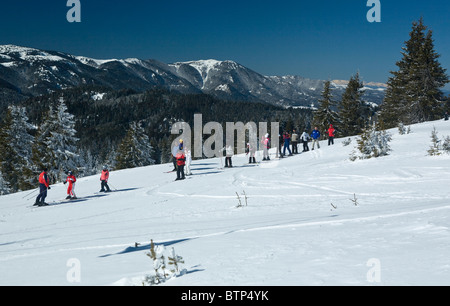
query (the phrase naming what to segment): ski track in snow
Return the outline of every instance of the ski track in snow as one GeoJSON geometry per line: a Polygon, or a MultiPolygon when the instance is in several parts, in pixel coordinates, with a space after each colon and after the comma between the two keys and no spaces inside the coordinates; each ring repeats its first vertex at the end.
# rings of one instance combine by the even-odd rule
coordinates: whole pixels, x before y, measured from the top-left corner
{"type": "MultiPolygon", "coordinates": [[[[222,161],[218,159],[193,161],[193,175],[186,181],[174,182],[176,173],[164,173],[172,165],[162,165],[111,172],[111,183],[128,191],[107,194],[77,203],[66,203],[50,207],[34,208],[24,207],[24,193],[0,197],[0,266],[2,275],[6,275],[0,284],[8,284],[8,279],[21,283],[16,270],[33,270],[38,263],[50,272],[40,283],[55,283],[53,270],[56,260],[79,256],[88,267],[102,266],[96,276],[90,276],[89,282],[95,284],[111,284],[120,280],[129,285],[127,277],[146,274],[150,266],[142,248],[133,248],[134,241],[147,246],[151,238],[157,243],[176,244],[191,266],[201,266],[202,273],[191,273],[173,281],[174,284],[185,284],[192,280],[197,284],[250,284],[254,281],[271,284],[287,284],[298,278],[313,279],[313,284],[365,284],[363,280],[352,279],[354,271],[336,260],[352,265],[352,260],[378,248],[375,243],[389,251],[391,262],[382,262],[390,273],[403,261],[403,245],[408,246],[408,250],[421,264],[416,270],[426,270],[431,275],[423,274],[424,283],[440,282],[441,276],[450,271],[449,253],[445,248],[450,242],[450,232],[447,221],[450,217],[450,158],[446,156],[430,157],[425,155],[430,143],[429,138],[433,125],[437,125],[441,136],[450,135],[450,128],[441,121],[413,126],[411,135],[398,136],[393,129],[392,155],[382,158],[352,162],[347,159],[355,142],[344,148],[337,138],[334,146],[328,147],[323,140],[320,149],[281,159],[276,159],[253,166],[246,165],[248,158],[243,155],[233,156],[233,168],[219,170],[222,161]],[[281,265],[279,269],[254,267],[246,259],[270,265],[272,256],[281,265]],[[300,262],[283,265],[278,256],[301,258],[300,262]],[[293,268],[289,265],[296,265],[304,271],[288,276],[285,272],[293,268]],[[249,205],[238,208],[237,192],[244,202],[244,191],[249,205]],[[356,207],[350,200],[355,196],[359,199],[356,207]],[[222,246],[230,247],[229,253],[224,252],[222,246]],[[142,266],[134,266],[142,259],[142,266]]],[[[99,183],[97,176],[78,179],[77,192],[89,195],[98,191],[99,183]]],[[[50,200],[55,200],[66,192],[65,185],[56,184],[49,193],[50,200]]],[[[406,274],[386,283],[403,284],[411,278],[406,274]]],[[[30,282],[25,271],[22,277],[30,282]]]]}

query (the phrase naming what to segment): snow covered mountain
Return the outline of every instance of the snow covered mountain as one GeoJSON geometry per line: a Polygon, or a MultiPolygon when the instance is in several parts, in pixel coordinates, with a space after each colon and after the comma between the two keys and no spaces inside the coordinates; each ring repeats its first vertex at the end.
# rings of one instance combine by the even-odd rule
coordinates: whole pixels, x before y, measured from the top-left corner
{"type": "MultiPolygon", "coordinates": [[[[154,60],[143,60],[134,58],[101,60],[80,56],[76,56],[54,51],[48,51],[12,45],[0,45],[0,96],[15,101],[30,96],[42,95],[52,91],[86,84],[107,86],[116,89],[128,88],[138,91],[142,91],[159,86],[184,93],[206,93],[222,99],[242,101],[261,101],[284,106],[308,106],[317,101],[323,88],[324,80],[313,80],[298,76],[264,76],[233,61],[204,60],[167,64],[154,60]]],[[[377,88],[367,87],[365,99],[376,104],[381,103],[384,91],[377,88]]],[[[344,88],[340,85],[336,85],[334,94],[338,97],[342,94],[344,88]]]]}
{"type": "MultiPolygon", "coordinates": [[[[0,285],[141,285],[145,276],[154,273],[153,264],[147,255],[152,239],[157,246],[175,250],[184,260],[185,273],[172,278],[163,284],[170,286],[279,286],[306,285],[450,285],[450,197],[448,189],[450,182],[450,155],[428,156],[431,132],[435,126],[440,138],[450,136],[450,122],[441,120],[412,125],[410,134],[400,135],[397,129],[392,129],[391,154],[382,158],[350,161],[349,156],[356,145],[354,137],[350,145],[343,146],[344,139],[336,139],[334,147],[321,142],[322,148],[279,160],[274,158],[257,166],[246,164],[249,158],[244,155],[233,156],[233,168],[221,169],[221,159],[194,160],[192,167],[193,175],[183,181],[174,181],[175,173],[165,173],[173,167],[167,164],[111,172],[109,183],[116,192],[99,194],[100,185],[99,176],[79,178],[75,190],[81,201],[37,208],[31,207],[36,194],[30,191],[0,196],[0,285]]],[[[52,185],[47,200],[50,204],[65,199],[67,187],[61,183],[52,185]]]]}

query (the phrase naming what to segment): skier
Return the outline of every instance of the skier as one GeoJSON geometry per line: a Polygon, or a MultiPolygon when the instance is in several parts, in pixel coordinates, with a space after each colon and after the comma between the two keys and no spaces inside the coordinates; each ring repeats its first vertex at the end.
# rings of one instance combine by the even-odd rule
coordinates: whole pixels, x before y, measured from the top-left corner
{"type": "Polygon", "coordinates": [[[100,179],[101,181],[101,188],[100,192],[109,192],[111,191],[107,183],[109,178],[109,170],[108,172],[107,166],[104,166],[102,171],[100,179]],[[106,191],[105,189],[106,186],[106,191]]]}
{"type": "Polygon", "coordinates": [[[335,129],[334,129],[332,124],[330,124],[328,131],[327,129],[328,137],[329,137],[328,140],[328,147],[331,143],[331,145],[334,145],[335,129]]]}
{"type": "Polygon", "coordinates": [[[248,143],[247,142],[246,155],[249,155],[249,164],[254,163],[256,163],[255,155],[256,151],[256,148],[248,143]]]}
{"type": "Polygon", "coordinates": [[[449,120],[449,116],[448,111],[447,111],[444,116],[445,121],[448,121],[449,120]]]}
{"type": "Polygon", "coordinates": [[[288,150],[289,154],[288,156],[292,156],[292,153],[289,147],[290,146],[291,138],[291,137],[287,131],[285,131],[283,135],[284,146],[283,151],[283,155],[287,154],[286,153],[286,149],[288,150]]]}
{"type": "Polygon", "coordinates": [[[171,153],[172,155],[172,161],[174,168],[172,171],[173,172],[177,170],[177,166],[176,155],[178,153],[179,147],[181,145],[177,145],[173,146],[171,153]]]}
{"type": "Polygon", "coordinates": [[[298,141],[299,135],[297,134],[295,129],[294,128],[291,137],[292,150],[292,154],[298,154],[298,141]]]}
{"type": "Polygon", "coordinates": [[[279,153],[279,158],[283,158],[284,157],[282,153],[281,154],[281,149],[283,145],[284,141],[283,135],[281,134],[278,135],[279,140],[278,145],[278,149],[277,153],[279,153]]]}
{"type": "Polygon", "coordinates": [[[270,138],[268,132],[263,139],[262,141],[263,149],[263,160],[270,160],[269,154],[270,144],[270,138]]]}
{"type": "Polygon", "coordinates": [[[232,157],[234,153],[234,151],[231,145],[229,145],[224,148],[225,152],[226,150],[225,167],[233,167],[232,164],[232,157]]]}
{"type": "Polygon", "coordinates": [[[177,169],[177,176],[176,180],[184,180],[185,178],[184,168],[186,160],[186,158],[182,150],[179,150],[177,154],[176,153],[177,169]]]}
{"type": "Polygon", "coordinates": [[[186,166],[186,175],[192,175],[190,166],[191,166],[192,159],[191,155],[191,151],[186,147],[185,151],[186,163],[185,168],[186,166]]]}
{"type": "Polygon", "coordinates": [[[320,149],[319,139],[320,137],[320,133],[317,127],[315,127],[311,134],[311,138],[313,139],[312,144],[312,149],[310,150],[314,150],[314,147],[317,142],[317,148],[320,149]]]}
{"type": "Polygon", "coordinates": [[[303,151],[301,152],[305,152],[309,151],[308,142],[310,138],[309,134],[308,134],[305,129],[305,131],[302,133],[301,138],[301,139],[303,143],[303,151]]]}
{"type": "Polygon", "coordinates": [[[71,173],[73,172],[69,171],[68,174],[66,181],[64,181],[64,184],[69,183],[67,191],[68,197],[67,195],[66,199],[77,199],[77,198],[74,191],[75,187],[76,177],[71,173]]]}
{"type": "Polygon", "coordinates": [[[50,190],[51,188],[49,185],[49,179],[47,173],[48,169],[44,167],[43,172],[40,173],[39,178],[39,188],[40,192],[36,199],[34,206],[44,206],[49,205],[45,202],[45,198],[47,197],[47,190],[50,190]]]}

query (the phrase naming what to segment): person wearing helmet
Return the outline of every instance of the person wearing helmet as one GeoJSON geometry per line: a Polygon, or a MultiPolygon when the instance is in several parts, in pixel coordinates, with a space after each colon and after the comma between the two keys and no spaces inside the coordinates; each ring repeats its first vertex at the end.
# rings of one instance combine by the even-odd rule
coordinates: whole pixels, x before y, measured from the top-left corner
{"type": "Polygon", "coordinates": [[[74,191],[75,187],[76,178],[73,174],[72,171],[68,171],[68,176],[64,184],[69,183],[67,191],[68,197],[67,195],[66,199],[77,199],[77,198],[74,191]]]}
{"type": "Polygon", "coordinates": [[[100,179],[101,181],[101,188],[100,192],[109,192],[111,191],[107,183],[109,178],[109,172],[107,168],[107,166],[104,166],[102,171],[100,179]],[[106,187],[106,191],[105,189],[106,187]]]}

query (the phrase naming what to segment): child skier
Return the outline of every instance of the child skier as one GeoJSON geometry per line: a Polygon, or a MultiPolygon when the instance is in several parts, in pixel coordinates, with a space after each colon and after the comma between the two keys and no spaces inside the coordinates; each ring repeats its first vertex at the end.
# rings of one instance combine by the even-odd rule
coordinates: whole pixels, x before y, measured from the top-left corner
{"type": "Polygon", "coordinates": [[[328,147],[331,143],[331,145],[334,145],[335,129],[334,129],[332,124],[330,124],[328,131],[327,129],[328,137],[329,137],[328,140],[328,147]]]}
{"type": "Polygon", "coordinates": [[[176,180],[184,180],[185,178],[184,168],[185,166],[186,158],[182,150],[179,150],[177,154],[176,153],[177,169],[177,176],[176,180]]]}
{"type": "Polygon", "coordinates": [[[77,198],[74,191],[75,187],[76,177],[71,173],[73,172],[69,171],[68,174],[66,181],[64,181],[64,184],[69,183],[67,191],[68,197],[67,195],[66,199],[77,199],[77,198]]]}
{"type": "Polygon", "coordinates": [[[270,160],[269,154],[270,144],[270,140],[268,132],[265,136],[262,141],[263,149],[263,160],[270,160]]]}
{"type": "Polygon", "coordinates": [[[109,178],[109,172],[106,166],[104,166],[102,171],[100,179],[101,181],[101,188],[100,192],[109,192],[111,191],[107,183],[109,178]],[[106,191],[105,189],[106,187],[106,191]]]}
{"type": "Polygon", "coordinates": [[[247,155],[249,155],[249,164],[254,163],[256,163],[255,154],[256,152],[256,148],[249,143],[247,143],[246,154],[247,155]]]}
{"type": "Polygon", "coordinates": [[[224,149],[226,153],[225,162],[225,167],[233,167],[232,164],[232,157],[234,153],[234,150],[231,145],[229,145],[224,148],[224,149]]]}

